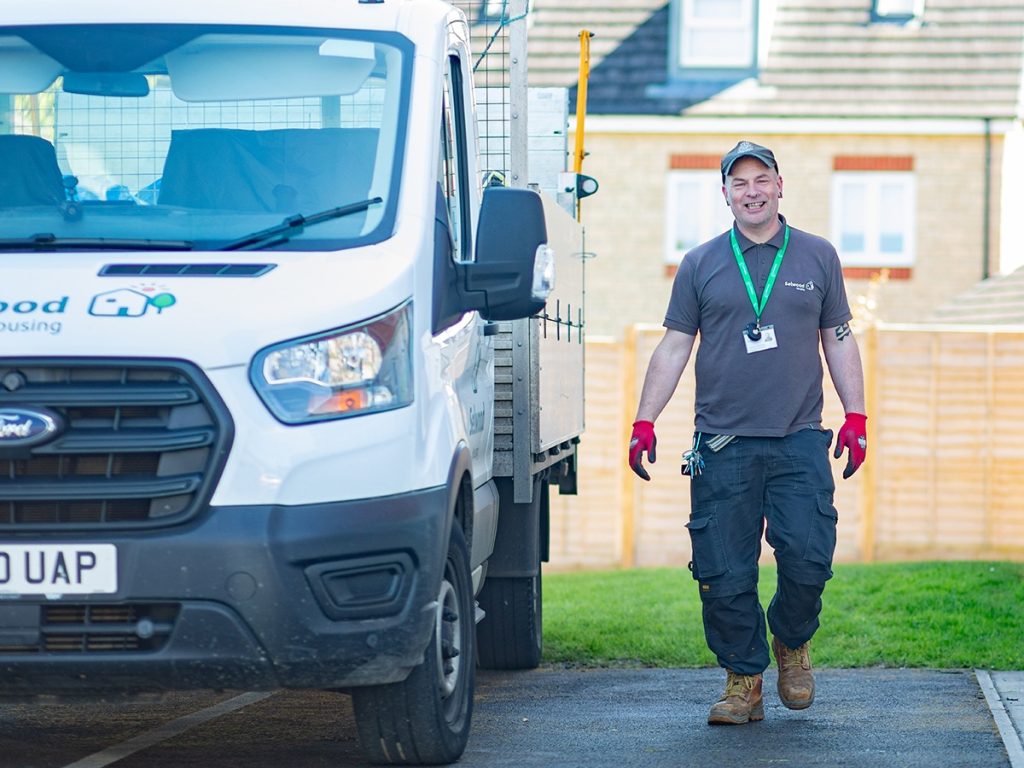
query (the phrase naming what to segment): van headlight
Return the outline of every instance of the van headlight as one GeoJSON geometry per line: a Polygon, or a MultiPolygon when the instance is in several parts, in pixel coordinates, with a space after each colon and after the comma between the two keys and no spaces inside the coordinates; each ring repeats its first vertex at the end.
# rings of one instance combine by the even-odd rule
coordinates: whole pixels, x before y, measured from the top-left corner
{"type": "Polygon", "coordinates": [[[288,424],[299,424],[359,415],[402,407],[411,403],[413,398],[411,351],[411,301],[393,311],[359,324],[266,348],[254,357],[250,371],[250,379],[259,396],[277,419],[288,424]]]}

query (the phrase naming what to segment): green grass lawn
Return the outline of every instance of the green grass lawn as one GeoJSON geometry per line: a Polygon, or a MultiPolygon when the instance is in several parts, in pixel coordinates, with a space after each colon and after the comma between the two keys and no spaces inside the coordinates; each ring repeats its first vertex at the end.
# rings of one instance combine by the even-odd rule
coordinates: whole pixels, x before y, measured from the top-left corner
{"type": "MultiPolygon", "coordinates": [[[[898,667],[1024,669],[1024,564],[1000,562],[926,562],[893,564],[838,565],[824,593],[821,626],[814,639],[812,657],[816,666],[849,667],[879,666],[898,667]]],[[[598,666],[713,667],[716,661],[705,645],[697,586],[685,569],[641,569],[623,571],[544,574],[544,661],[598,666]]],[[[761,566],[761,601],[766,605],[774,591],[775,567],[761,566]]]]}

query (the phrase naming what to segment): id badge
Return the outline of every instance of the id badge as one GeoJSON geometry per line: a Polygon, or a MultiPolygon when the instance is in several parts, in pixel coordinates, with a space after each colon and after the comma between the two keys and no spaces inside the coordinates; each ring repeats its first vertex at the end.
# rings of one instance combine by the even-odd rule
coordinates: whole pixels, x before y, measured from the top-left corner
{"type": "Polygon", "coordinates": [[[774,325],[765,325],[760,328],[761,335],[759,339],[755,340],[750,339],[746,332],[742,332],[743,337],[747,353],[750,354],[776,348],[778,346],[774,330],[774,325]]]}

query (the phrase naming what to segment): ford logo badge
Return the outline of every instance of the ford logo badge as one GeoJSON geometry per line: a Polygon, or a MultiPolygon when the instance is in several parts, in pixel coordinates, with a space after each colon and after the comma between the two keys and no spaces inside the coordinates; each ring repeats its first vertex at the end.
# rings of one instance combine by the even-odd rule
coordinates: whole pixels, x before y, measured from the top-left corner
{"type": "Polygon", "coordinates": [[[49,441],[63,430],[63,424],[59,414],[49,410],[40,408],[0,407],[0,448],[8,448],[15,447],[22,448],[34,446],[49,441]]]}

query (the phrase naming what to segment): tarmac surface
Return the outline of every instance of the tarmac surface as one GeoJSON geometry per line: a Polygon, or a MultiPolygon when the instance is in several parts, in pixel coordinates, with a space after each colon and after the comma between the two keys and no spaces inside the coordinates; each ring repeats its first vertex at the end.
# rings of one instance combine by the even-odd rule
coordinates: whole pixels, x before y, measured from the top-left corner
{"type": "MultiPolygon", "coordinates": [[[[765,721],[741,726],[707,726],[707,709],[725,685],[722,670],[570,670],[547,668],[529,674],[483,673],[479,679],[474,731],[460,766],[637,767],[840,766],[855,768],[1024,768],[1024,763],[1013,763],[974,671],[878,670],[816,670],[817,692],[812,708],[790,712],[778,702],[774,669],[765,672],[765,721]]],[[[992,677],[1018,718],[1013,732],[1018,746],[1024,717],[1024,673],[995,673],[992,677]]]]}
{"type": "MultiPolygon", "coordinates": [[[[886,768],[1024,768],[1021,738],[1024,725],[1024,672],[949,671],[894,669],[816,669],[817,693],[813,707],[802,711],[788,711],[778,701],[774,668],[765,673],[765,721],[739,726],[707,726],[707,710],[724,686],[724,672],[717,669],[584,669],[550,666],[514,673],[479,671],[473,728],[460,768],[577,768],[729,768],[747,766],[886,768]]],[[[0,768],[333,768],[368,765],[360,754],[349,697],[325,692],[283,691],[263,692],[178,693],[158,700],[55,703],[0,703],[0,768]]]]}

